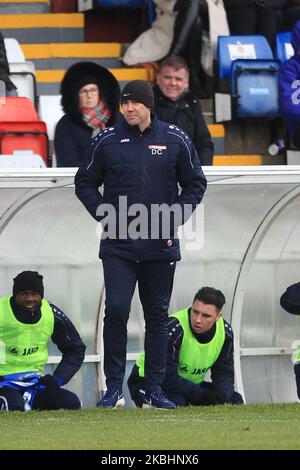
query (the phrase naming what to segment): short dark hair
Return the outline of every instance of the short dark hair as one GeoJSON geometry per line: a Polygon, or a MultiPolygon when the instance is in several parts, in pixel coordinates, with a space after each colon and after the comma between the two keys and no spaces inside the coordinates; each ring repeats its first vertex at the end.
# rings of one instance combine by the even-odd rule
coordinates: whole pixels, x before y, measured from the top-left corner
{"type": "Polygon", "coordinates": [[[220,312],[225,303],[226,302],[225,297],[221,291],[216,289],[212,287],[203,287],[195,294],[193,302],[198,301],[196,300],[200,301],[205,304],[214,305],[217,309],[220,312]]]}
{"type": "Polygon", "coordinates": [[[182,68],[186,70],[186,71],[189,76],[189,68],[184,58],[179,56],[168,56],[163,60],[159,63],[158,72],[159,74],[165,66],[173,67],[176,71],[182,68]]]}

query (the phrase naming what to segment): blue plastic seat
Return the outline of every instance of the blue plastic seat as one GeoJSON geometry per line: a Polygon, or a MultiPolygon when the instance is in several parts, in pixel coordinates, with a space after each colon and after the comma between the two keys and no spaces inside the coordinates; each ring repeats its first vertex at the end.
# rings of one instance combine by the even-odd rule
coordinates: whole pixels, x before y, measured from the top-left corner
{"type": "Polygon", "coordinates": [[[276,37],[275,50],[275,55],[276,59],[280,61],[282,63],[284,62],[292,56],[294,55],[294,52],[293,47],[291,43],[291,32],[279,32],[281,33],[277,33],[276,37]]]}
{"type": "Polygon", "coordinates": [[[242,36],[219,36],[218,38],[217,55],[219,67],[219,79],[230,79],[231,75],[231,69],[232,63],[236,60],[243,59],[249,60],[266,59],[270,60],[273,59],[273,54],[270,46],[265,37],[260,35],[246,35],[242,36]]]}
{"type": "Polygon", "coordinates": [[[219,80],[229,83],[228,89],[232,98],[231,100],[232,116],[242,118],[274,118],[280,115],[278,101],[278,74],[280,62],[273,59],[273,53],[269,44],[265,37],[260,35],[246,35],[244,36],[220,36],[218,39],[218,48],[217,53],[219,68],[219,80]]]}
{"type": "Polygon", "coordinates": [[[280,62],[273,60],[236,60],[232,66],[232,73],[230,86],[231,94],[236,99],[235,114],[241,118],[257,117],[266,118],[274,118],[280,115],[278,99],[278,73],[280,66],[280,62]]]}

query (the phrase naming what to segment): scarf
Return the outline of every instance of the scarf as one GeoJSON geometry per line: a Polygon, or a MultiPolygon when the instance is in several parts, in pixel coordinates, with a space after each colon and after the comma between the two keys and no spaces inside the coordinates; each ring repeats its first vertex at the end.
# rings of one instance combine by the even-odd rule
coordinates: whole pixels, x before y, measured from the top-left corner
{"type": "Polygon", "coordinates": [[[103,100],[99,100],[99,104],[92,108],[83,107],[80,109],[82,113],[82,118],[86,124],[94,130],[98,130],[99,131],[104,129],[109,119],[110,119],[111,113],[106,104],[103,100]]]}

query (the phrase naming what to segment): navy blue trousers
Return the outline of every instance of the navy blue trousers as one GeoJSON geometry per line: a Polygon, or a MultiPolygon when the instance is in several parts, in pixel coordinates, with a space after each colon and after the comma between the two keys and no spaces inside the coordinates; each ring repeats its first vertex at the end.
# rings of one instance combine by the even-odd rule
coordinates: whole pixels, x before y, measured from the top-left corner
{"type": "Polygon", "coordinates": [[[298,398],[300,399],[300,363],[294,365],[294,370],[296,383],[297,391],[298,398]]]}
{"type": "MultiPolygon", "coordinates": [[[[145,382],[144,377],[139,377],[138,369],[135,364],[128,379],[128,388],[132,399],[137,407],[142,407],[143,403],[143,400],[139,394],[139,391],[145,389],[145,382]]],[[[185,394],[179,393],[165,392],[165,396],[172,401],[178,406],[184,407],[190,405],[189,401],[187,399],[184,395],[185,394]]],[[[230,403],[235,404],[243,404],[244,402],[242,396],[238,392],[234,391],[231,397],[230,403]]],[[[208,390],[213,390],[213,384],[209,382],[202,382],[200,386],[208,390]]]]}
{"type": "Polygon", "coordinates": [[[176,263],[164,262],[136,262],[117,257],[109,257],[102,260],[103,264],[106,298],[103,336],[104,342],[104,369],[107,387],[122,387],[125,372],[126,362],[127,334],[127,324],[131,307],[131,303],[136,284],[138,283],[139,296],[142,304],[145,322],[145,341],[144,348],[146,353],[145,372],[146,389],[150,392],[160,389],[165,372],[168,337],[168,329],[167,325],[169,304],[172,290],[176,263]]]}
{"type": "MultiPolygon", "coordinates": [[[[34,410],[57,410],[62,409],[75,410],[81,408],[81,403],[78,397],[71,391],[61,388],[56,388],[52,389],[49,389],[38,391],[33,401],[32,408],[34,410]]],[[[0,410],[5,411],[24,411],[24,406],[23,391],[19,391],[5,387],[0,388],[0,410]]]]}

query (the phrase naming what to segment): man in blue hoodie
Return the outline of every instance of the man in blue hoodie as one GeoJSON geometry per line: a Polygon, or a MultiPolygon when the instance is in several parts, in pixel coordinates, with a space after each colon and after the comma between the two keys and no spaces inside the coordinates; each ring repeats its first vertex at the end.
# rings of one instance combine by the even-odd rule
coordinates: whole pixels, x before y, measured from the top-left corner
{"type": "Polygon", "coordinates": [[[295,54],[282,65],[279,74],[279,99],[281,111],[287,120],[288,130],[292,146],[300,149],[300,20],[295,25],[292,32],[292,44],[295,54]]]}

